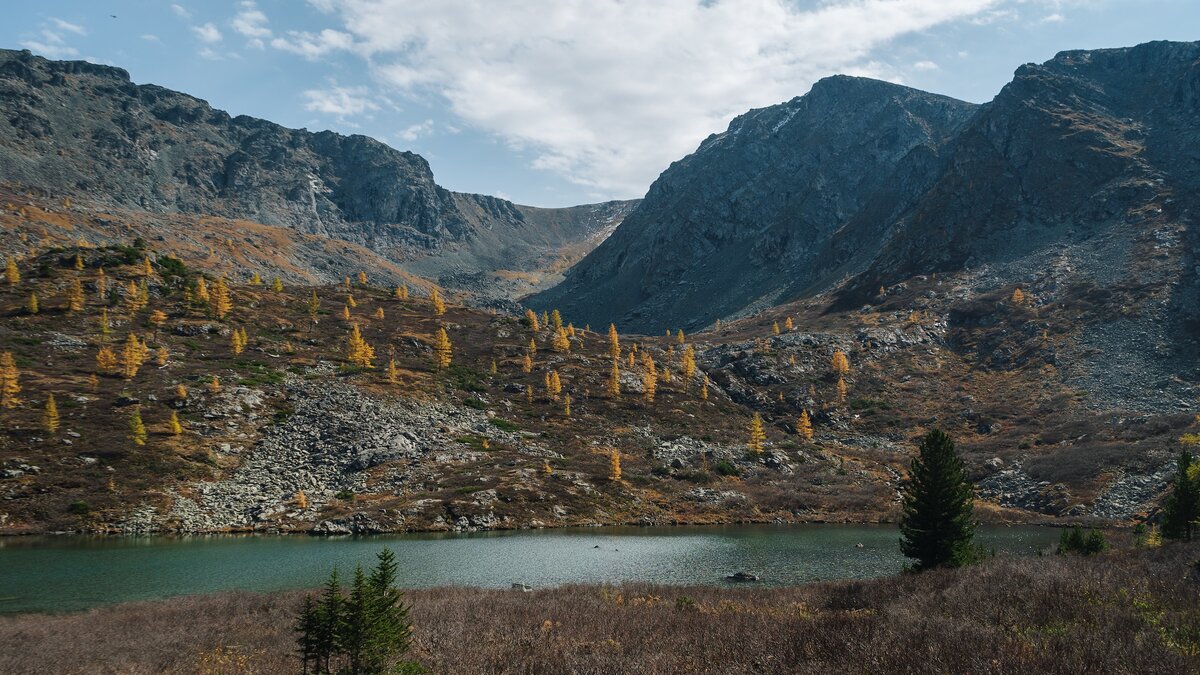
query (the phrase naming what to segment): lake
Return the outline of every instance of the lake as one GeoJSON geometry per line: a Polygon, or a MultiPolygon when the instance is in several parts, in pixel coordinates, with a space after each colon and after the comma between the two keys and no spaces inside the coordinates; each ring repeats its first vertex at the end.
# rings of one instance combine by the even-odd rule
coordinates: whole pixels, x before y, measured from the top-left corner
{"type": "MultiPolygon", "coordinates": [[[[896,526],[814,524],[663,527],[608,527],[451,534],[414,534],[327,538],[303,536],[235,535],[168,537],[0,537],[0,613],[73,611],[110,603],[238,589],[264,591],[320,586],[335,565],[345,574],[358,564],[369,567],[380,548],[392,547],[400,565],[398,580],[401,587],[465,586],[506,587],[517,581],[537,587],[576,583],[616,583],[629,581],[693,585],[724,585],[724,575],[745,569],[764,575],[763,585],[790,585],[821,580],[883,576],[898,573],[907,562],[899,552],[896,526]]],[[[977,540],[1001,553],[1032,555],[1057,543],[1058,529],[1021,526],[980,528],[977,540]]]]}

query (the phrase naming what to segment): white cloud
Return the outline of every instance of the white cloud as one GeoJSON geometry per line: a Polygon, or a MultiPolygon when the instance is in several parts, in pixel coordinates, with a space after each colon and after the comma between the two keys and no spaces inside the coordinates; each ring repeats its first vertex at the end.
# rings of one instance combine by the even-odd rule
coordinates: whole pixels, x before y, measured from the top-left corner
{"type": "Polygon", "coordinates": [[[913,64],[913,69],[919,71],[931,71],[938,70],[939,68],[938,64],[932,61],[926,60],[920,61],[913,64]]]}
{"type": "Polygon", "coordinates": [[[58,18],[51,18],[50,21],[53,26],[62,31],[70,32],[79,35],[86,35],[87,31],[83,26],[71,23],[58,18]]]}
{"type": "Polygon", "coordinates": [[[212,22],[197,26],[192,26],[191,29],[202,42],[212,44],[222,40],[222,36],[219,30],[212,22]]]}
{"type": "Polygon", "coordinates": [[[262,48],[262,39],[272,37],[272,31],[267,27],[268,19],[252,0],[246,0],[240,3],[240,8],[230,24],[236,32],[250,39],[256,48],[262,48]]]}
{"type": "Polygon", "coordinates": [[[316,34],[302,31],[289,31],[285,37],[276,38],[269,43],[277,49],[301,55],[308,59],[315,59],[337,50],[348,50],[354,47],[354,37],[348,33],[329,29],[325,29],[316,34]]]}
{"type": "Polygon", "coordinates": [[[432,119],[427,119],[422,122],[408,126],[397,134],[398,138],[407,142],[413,142],[422,137],[430,135],[434,129],[434,123],[432,119]]]}
{"type": "Polygon", "coordinates": [[[139,37],[143,40],[150,42],[157,43],[161,43],[161,39],[157,35],[153,34],[143,34],[139,37]]]}
{"type": "Polygon", "coordinates": [[[361,114],[366,112],[378,110],[379,106],[368,96],[368,91],[366,87],[340,87],[335,84],[327,89],[313,89],[304,91],[303,95],[308,101],[303,105],[306,110],[330,114],[342,118],[361,114]]]}
{"type": "Polygon", "coordinates": [[[192,13],[186,8],[179,4],[172,4],[171,7],[172,11],[179,17],[186,20],[190,20],[192,17],[192,13]]]}
{"type": "Polygon", "coordinates": [[[19,43],[20,46],[45,57],[52,59],[65,59],[79,56],[78,50],[72,47],[47,41],[29,40],[24,40],[19,43]]]}
{"type": "Polygon", "coordinates": [[[1038,23],[1060,23],[1065,21],[1065,15],[1056,12],[1048,15],[1040,19],[1038,23]]]}
{"type": "Polygon", "coordinates": [[[950,22],[983,17],[1008,0],[833,0],[801,5],[790,0],[660,0],[652,3],[617,0],[544,0],[515,4],[477,0],[449,3],[438,0],[308,0],[315,8],[335,11],[346,32],[292,33],[272,45],[313,59],[340,48],[364,55],[376,77],[412,99],[442,98],[460,119],[532,154],[532,164],[616,197],[638,196],[667,164],[694,149],[707,134],[723,129],[734,115],[802,95],[817,78],[840,71],[896,79],[900,76],[871,56],[895,38],[950,22]]]}

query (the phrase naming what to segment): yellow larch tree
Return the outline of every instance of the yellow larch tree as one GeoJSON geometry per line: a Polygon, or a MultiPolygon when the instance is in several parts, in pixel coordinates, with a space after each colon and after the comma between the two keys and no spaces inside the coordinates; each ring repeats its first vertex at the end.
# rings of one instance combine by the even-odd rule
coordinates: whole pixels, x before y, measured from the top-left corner
{"type": "Polygon", "coordinates": [[[155,352],[155,358],[157,365],[161,367],[166,365],[169,359],[169,352],[165,346],[159,346],[155,352]]]}
{"type": "Polygon", "coordinates": [[[346,306],[352,309],[355,309],[359,306],[353,295],[348,295],[345,302],[346,306]]]}
{"type": "Polygon", "coordinates": [[[384,310],[382,307],[378,307],[373,314],[373,318],[381,320],[385,318],[384,310]]]}
{"type": "Polygon", "coordinates": [[[696,371],[695,349],[691,344],[684,347],[681,363],[681,368],[685,391],[689,388],[690,382],[696,371]]]}
{"type": "Polygon", "coordinates": [[[341,315],[343,320],[348,321],[351,319],[350,309],[348,305],[344,305],[341,315]]]}
{"type": "Polygon", "coordinates": [[[214,375],[211,379],[209,383],[207,388],[210,394],[219,394],[221,391],[221,385],[218,376],[214,375]]]}
{"type": "Polygon", "coordinates": [[[1014,290],[1011,296],[1011,303],[1015,305],[1020,305],[1024,304],[1025,300],[1025,295],[1021,288],[1017,286],[1014,290]]]}
{"type": "Polygon", "coordinates": [[[74,269],[77,271],[81,271],[85,268],[83,260],[81,255],[77,253],[74,258],[74,269]]]}
{"type": "Polygon", "coordinates": [[[702,401],[707,401],[709,394],[708,395],[709,385],[709,381],[707,376],[704,376],[702,380],[701,390],[700,395],[702,401]]]}
{"type": "Polygon", "coordinates": [[[178,416],[178,412],[175,410],[171,410],[171,415],[168,421],[168,427],[171,434],[177,436],[183,434],[183,428],[178,416]]]}
{"type": "Polygon", "coordinates": [[[5,278],[10,287],[14,287],[20,283],[21,278],[15,259],[11,256],[6,256],[5,278]]]}
{"type": "Polygon", "coordinates": [[[547,373],[546,381],[547,385],[546,385],[548,396],[553,400],[557,401],[562,390],[561,378],[556,370],[552,370],[547,373]]]}
{"type": "Polygon", "coordinates": [[[304,491],[300,490],[295,493],[294,500],[298,509],[303,510],[308,509],[309,505],[309,501],[304,491]]]}
{"type": "Polygon", "coordinates": [[[250,281],[250,285],[259,286],[257,285],[262,285],[263,281],[261,276],[257,271],[253,273],[250,281]]]}
{"type": "Polygon", "coordinates": [[[542,469],[543,474],[547,476],[553,475],[554,470],[553,469],[548,461],[544,459],[542,469]]]}
{"type": "Polygon", "coordinates": [[[621,480],[622,473],[620,453],[617,449],[612,449],[610,453],[610,468],[609,481],[618,482],[621,480]]]}
{"type": "Polygon", "coordinates": [[[395,385],[399,383],[399,379],[398,370],[394,359],[390,359],[388,363],[386,374],[387,380],[389,383],[395,385]]]}
{"type": "Polygon", "coordinates": [[[536,355],[537,351],[537,346],[534,338],[531,337],[527,349],[527,353],[531,356],[536,355]]]}
{"type": "Polygon", "coordinates": [[[552,342],[552,348],[557,352],[570,352],[570,341],[566,331],[561,327],[556,329],[552,342]]]}
{"type": "Polygon", "coordinates": [[[133,379],[142,365],[144,364],[148,350],[146,345],[133,332],[129,333],[122,352],[122,374],[127,379],[133,379]]]}
{"type": "Polygon", "coordinates": [[[491,361],[489,373],[493,376],[497,375],[498,370],[497,361],[493,358],[491,361]]]}
{"type": "Polygon", "coordinates": [[[631,368],[635,365],[636,361],[636,353],[633,349],[627,353],[627,365],[631,368]]]}
{"type": "Polygon", "coordinates": [[[778,321],[775,321],[772,326],[772,333],[777,336],[781,334],[781,329],[778,321]]]}
{"type": "Polygon", "coordinates": [[[533,366],[533,361],[531,356],[527,353],[523,356],[522,367],[522,371],[525,373],[531,373],[533,366]]]}
{"type": "Polygon", "coordinates": [[[102,301],[104,300],[107,295],[108,290],[107,279],[104,269],[101,266],[98,270],[97,277],[95,281],[95,285],[97,297],[102,301]]]}
{"type": "Polygon", "coordinates": [[[116,356],[112,349],[106,346],[104,346],[99,349],[95,359],[97,369],[100,373],[109,375],[116,374],[117,370],[118,361],[116,356]]]}
{"type": "Polygon", "coordinates": [[[147,438],[147,432],[139,410],[135,408],[129,420],[130,440],[135,444],[140,446],[145,445],[147,438]]]}
{"type": "Polygon", "coordinates": [[[436,288],[432,288],[430,296],[430,302],[435,316],[440,316],[444,314],[446,310],[446,306],[436,288]]]}
{"type": "Polygon", "coordinates": [[[808,414],[806,410],[802,410],[798,420],[796,428],[798,434],[806,440],[811,441],[814,435],[813,428],[808,414]]]}
{"type": "Polygon", "coordinates": [[[157,340],[158,331],[168,318],[166,314],[160,310],[154,310],[150,315],[147,320],[153,327],[153,338],[156,342],[157,340]]]}
{"type": "Polygon", "coordinates": [[[176,399],[180,401],[186,401],[189,393],[187,388],[184,384],[180,383],[176,385],[175,395],[176,399]]]}
{"type": "Polygon", "coordinates": [[[550,325],[557,331],[563,329],[563,321],[559,310],[553,309],[550,314],[550,325]]]}
{"type": "Polygon", "coordinates": [[[275,275],[272,282],[272,290],[275,292],[284,292],[284,287],[281,278],[275,275]]]}
{"type": "Polygon", "coordinates": [[[615,398],[620,398],[620,377],[619,360],[614,358],[611,365],[607,388],[609,395],[615,398]]]}
{"type": "Polygon", "coordinates": [[[195,295],[196,299],[203,303],[209,303],[211,299],[206,280],[203,276],[198,276],[195,288],[195,295]]]}
{"type": "Polygon", "coordinates": [[[111,334],[111,325],[109,320],[107,308],[102,306],[99,318],[99,332],[102,337],[111,334]]]}
{"type": "Polygon", "coordinates": [[[238,328],[231,331],[230,336],[230,347],[234,355],[240,355],[244,350],[246,346],[241,329],[238,328]]]}
{"type": "Polygon", "coordinates": [[[550,324],[549,314],[545,311],[543,311],[540,318],[542,327],[548,327],[550,324]]]}
{"type": "Polygon", "coordinates": [[[840,349],[835,351],[831,359],[831,367],[836,374],[843,375],[848,373],[850,369],[849,361],[847,355],[840,349]]]}
{"type": "Polygon", "coordinates": [[[643,395],[646,402],[654,403],[657,387],[658,375],[653,358],[648,351],[644,351],[642,359],[644,368],[645,369],[642,378],[642,382],[644,390],[643,395]]]}
{"type": "Polygon", "coordinates": [[[315,290],[313,290],[306,306],[307,312],[311,322],[315,325],[317,321],[318,314],[320,307],[320,301],[315,290]]]}
{"type": "Polygon", "coordinates": [[[77,277],[71,281],[67,294],[68,311],[73,312],[81,311],[84,307],[85,299],[85,295],[82,283],[77,277]]]}
{"type": "Polygon", "coordinates": [[[368,285],[368,277],[364,270],[358,273],[358,283],[364,287],[368,285]]]}
{"type": "Polygon", "coordinates": [[[19,380],[20,372],[16,365],[14,355],[7,351],[0,354],[0,408],[11,409],[21,404],[19,396],[21,389],[19,380]]]}
{"type": "Polygon", "coordinates": [[[435,365],[439,369],[443,369],[449,367],[452,362],[452,345],[447,332],[444,327],[440,327],[436,335],[433,352],[435,365]]]}
{"type": "Polygon", "coordinates": [[[224,319],[227,314],[231,311],[233,304],[230,290],[224,276],[218,278],[213,290],[213,300],[212,302],[213,312],[217,319],[224,319]]]}
{"type": "Polygon", "coordinates": [[[784,327],[787,331],[792,331],[794,328],[794,323],[792,317],[788,316],[785,320],[784,327]]]}
{"type": "Polygon", "coordinates": [[[362,336],[358,324],[353,324],[351,333],[347,340],[347,357],[350,362],[359,367],[370,369],[373,368],[373,361],[375,357],[375,353],[373,348],[362,336]]]}
{"type": "Polygon", "coordinates": [[[38,298],[36,293],[31,293],[28,298],[26,304],[26,309],[28,313],[34,315],[38,314],[40,310],[38,298]]]}
{"type": "Polygon", "coordinates": [[[149,276],[153,274],[153,268],[150,260],[148,256],[145,256],[142,262],[141,271],[142,276],[149,276]]]}
{"type": "Polygon", "coordinates": [[[146,307],[149,302],[149,286],[147,278],[143,278],[138,285],[137,295],[138,309],[146,307]]]}
{"type": "Polygon", "coordinates": [[[847,386],[844,378],[839,376],[837,383],[837,394],[838,402],[844,404],[847,398],[847,386]]]}
{"type": "Polygon", "coordinates": [[[402,285],[395,287],[393,294],[394,298],[401,301],[406,301],[409,297],[409,290],[407,285],[402,284],[402,285]]]}
{"type": "Polygon", "coordinates": [[[56,432],[60,426],[60,418],[55,398],[51,392],[47,397],[42,416],[42,427],[45,432],[52,434],[56,432]]]}
{"type": "Polygon", "coordinates": [[[759,413],[755,413],[750,422],[748,432],[748,439],[747,446],[749,451],[755,454],[762,454],[766,437],[763,425],[763,421],[759,413]]]}
{"type": "Polygon", "coordinates": [[[525,314],[525,318],[532,331],[536,332],[540,330],[539,320],[535,312],[531,309],[526,309],[525,314]]]}
{"type": "Polygon", "coordinates": [[[611,357],[615,360],[620,358],[621,350],[619,336],[614,324],[611,322],[608,330],[609,352],[611,357]]]}
{"type": "Polygon", "coordinates": [[[564,401],[563,414],[567,418],[571,417],[571,399],[570,395],[565,395],[563,401],[564,401]]]}

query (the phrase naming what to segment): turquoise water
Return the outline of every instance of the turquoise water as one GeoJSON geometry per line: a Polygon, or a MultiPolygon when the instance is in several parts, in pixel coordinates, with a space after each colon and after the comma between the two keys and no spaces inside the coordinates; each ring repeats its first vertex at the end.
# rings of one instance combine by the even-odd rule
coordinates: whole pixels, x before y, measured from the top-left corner
{"type": "MultiPolygon", "coordinates": [[[[0,539],[0,613],[78,610],[109,603],[237,589],[264,591],[318,586],[335,565],[343,571],[372,564],[378,549],[392,547],[400,563],[399,584],[404,587],[459,585],[503,588],[520,581],[536,587],[576,583],[649,582],[671,584],[724,584],[724,575],[744,569],[762,574],[765,584],[784,585],[839,578],[865,578],[899,573],[906,561],[898,551],[898,532],[894,526],[846,525],[738,526],[661,528],[595,528],[454,534],[417,534],[331,538],[265,535],[113,538],[65,537],[25,537],[0,539]]],[[[978,540],[999,552],[1032,555],[1057,543],[1058,532],[1045,527],[981,528],[978,540]]]]}

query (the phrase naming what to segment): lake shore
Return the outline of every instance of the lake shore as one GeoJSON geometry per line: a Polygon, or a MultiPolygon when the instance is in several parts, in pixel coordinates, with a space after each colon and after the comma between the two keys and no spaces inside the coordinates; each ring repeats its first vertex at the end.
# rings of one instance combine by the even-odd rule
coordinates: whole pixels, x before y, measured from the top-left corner
{"type": "MultiPolygon", "coordinates": [[[[1195,672],[1200,669],[1200,573],[1196,566],[1200,544],[1172,544],[1153,550],[1117,550],[1100,556],[1000,557],[970,568],[856,581],[825,582],[782,588],[668,586],[635,584],[617,586],[579,585],[527,592],[458,587],[408,591],[415,631],[412,657],[437,673],[496,672],[578,673],[645,672],[782,673],[805,672],[1195,672]]],[[[27,614],[0,618],[0,643],[20,648],[0,650],[0,673],[37,673],[96,672],[149,673],[239,672],[292,673],[297,671],[291,627],[303,590],[264,594],[237,592],[130,603],[62,615],[27,614]]]]}

